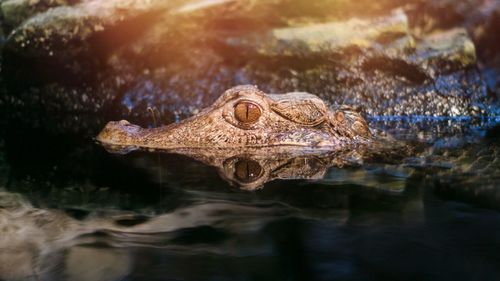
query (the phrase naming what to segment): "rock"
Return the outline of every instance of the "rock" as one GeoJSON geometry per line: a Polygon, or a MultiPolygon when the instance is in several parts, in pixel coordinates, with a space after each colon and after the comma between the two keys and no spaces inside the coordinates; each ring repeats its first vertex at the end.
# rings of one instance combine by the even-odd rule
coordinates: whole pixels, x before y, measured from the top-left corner
{"type": "MultiPolygon", "coordinates": [[[[221,0],[213,2],[199,1],[198,5],[190,4],[185,5],[185,1],[141,0],[112,0],[104,1],[94,0],[86,1],[70,6],[62,5],[66,2],[62,0],[45,0],[57,7],[49,9],[26,20],[9,35],[8,42],[10,49],[20,51],[25,54],[33,54],[37,56],[47,55],[52,56],[54,51],[69,51],[63,48],[75,47],[79,50],[87,49],[91,38],[124,24],[134,24],[133,28],[142,30],[147,28],[158,19],[158,15],[165,14],[170,15],[191,13],[220,3],[230,2],[227,0],[221,0]]],[[[7,15],[9,11],[15,10],[19,13],[29,13],[26,5],[32,6],[33,0],[10,0],[2,4],[7,15]]]]}
{"type": "Polygon", "coordinates": [[[112,51],[124,45],[130,44],[142,36],[154,24],[169,26],[172,21],[158,22],[165,18],[171,18],[192,16],[213,6],[223,5],[234,0],[202,1],[186,4],[186,1],[140,0],[115,0],[105,1],[91,0],[71,5],[58,6],[33,15],[13,30],[8,36],[3,53],[3,57],[7,58],[14,64],[24,66],[11,69],[5,74],[16,79],[20,77],[33,76],[35,79],[57,81],[62,75],[69,76],[67,80],[80,83],[84,80],[95,80],[98,73],[94,69],[102,69],[106,60],[112,51]],[[32,75],[33,69],[37,72],[43,72],[43,75],[32,75]]]}
{"type": "Polygon", "coordinates": [[[225,43],[239,51],[245,50],[259,55],[268,56],[310,56],[318,54],[337,54],[342,55],[347,49],[358,48],[363,50],[370,49],[377,49],[388,53],[401,52],[413,46],[413,38],[409,35],[408,20],[402,10],[398,9],[389,16],[369,19],[354,18],[346,21],[337,21],[326,23],[313,24],[295,27],[277,28],[270,31],[241,38],[228,38],[225,43]]]}
{"type": "Polygon", "coordinates": [[[410,15],[410,23],[415,34],[422,35],[430,33],[437,30],[447,29],[458,26],[465,28],[474,43],[479,61],[479,66],[485,77],[489,87],[489,90],[496,94],[497,98],[500,97],[500,81],[496,78],[500,72],[500,42],[496,32],[500,23],[500,3],[496,0],[477,0],[465,1],[443,0],[432,0],[430,1],[418,1],[409,6],[407,10],[410,15]]]}
{"type": "Polygon", "coordinates": [[[109,29],[126,20],[143,15],[155,9],[162,9],[166,4],[158,5],[159,1],[122,1],[112,0],[110,1],[88,1],[72,6],[62,6],[50,9],[42,13],[37,14],[25,21],[18,27],[14,29],[8,38],[6,47],[13,53],[28,57],[42,58],[55,56],[67,58],[76,57],[87,50],[91,51],[90,38],[109,29]],[[153,6],[147,3],[155,3],[159,6],[153,6]]]}
{"type": "Polygon", "coordinates": [[[12,0],[8,0],[2,2],[0,6],[1,12],[3,16],[4,24],[8,26],[10,30],[11,29],[16,26],[20,24],[25,20],[37,13],[45,11],[53,7],[69,5],[79,0],[12,0]]]}
{"type": "Polygon", "coordinates": [[[444,74],[458,70],[473,67],[477,63],[475,46],[467,34],[466,30],[462,28],[456,28],[450,30],[433,33],[424,37],[416,47],[415,54],[409,57],[410,60],[421,66],[428,69],[428,66],[433,66],[433,72],[431,76],[436,76],[434,73],[444,74]]]}

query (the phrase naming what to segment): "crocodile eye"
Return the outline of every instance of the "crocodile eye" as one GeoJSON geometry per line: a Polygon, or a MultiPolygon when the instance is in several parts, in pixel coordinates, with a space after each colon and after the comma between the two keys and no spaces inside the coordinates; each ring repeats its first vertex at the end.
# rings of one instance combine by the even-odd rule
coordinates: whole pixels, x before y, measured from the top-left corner
{"type": "Polygon", "coordinates": [[[253,160],[247,159],[242,159],[235,163],[235,170],[234,174],[236,178],[243,182],[249,183],[254,181],[259,178],[262,172],[262,169],[259,163],[253,160]]]}
{"type": "Polygon", "coordinates": [[[235,107],[234,108],[234,113],[236,118],[239,122],[246,123],[253,123],[257,121],[261,115],[261,111],[259,107],[255,104],[251,102],[246,101],[242,101],[242,102],[237,103],[235,107]]]}

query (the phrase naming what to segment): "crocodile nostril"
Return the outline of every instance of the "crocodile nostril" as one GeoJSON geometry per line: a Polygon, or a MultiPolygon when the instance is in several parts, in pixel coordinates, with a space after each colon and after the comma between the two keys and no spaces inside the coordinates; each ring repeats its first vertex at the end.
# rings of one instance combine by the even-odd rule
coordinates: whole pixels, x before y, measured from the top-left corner
{"type": "Polygon", "coordinates": [[[256,104],[246,101],[242,101],[242,102],[237,103],[234,109],[235,116],[238,121],[244,123],[253,123],[257,121],[260,117],[261,116],[261,112],[260,108],[256,104]]]}
{"type": "Polygon", "coordinates": [[[243,182],[247,183],[252,182],[259,178],[262,172],[262,168],[259,163],[253,160],[247,159],[242,159],[235,163],[235,172],[234,174],[237,179],[243,182]]]}

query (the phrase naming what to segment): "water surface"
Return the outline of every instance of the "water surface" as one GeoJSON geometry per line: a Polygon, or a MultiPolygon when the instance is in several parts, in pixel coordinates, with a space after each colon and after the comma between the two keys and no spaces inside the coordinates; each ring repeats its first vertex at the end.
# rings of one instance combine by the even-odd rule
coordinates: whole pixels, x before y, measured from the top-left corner
{"type": "Polygon", "coordinates": [[[385,159],[372,161],[360,166],[330,167],[321,179],[275,180],[254,191],[242,190],[224,180],[216,169],[181,155],[139,152],[122,155],[110,154],[90,140],[53,139],[38,132],[27,132],[3,141],[1,172],[0,215],[1,231],[0,278],[6,280],[450,280],[497,280],[500,276],[500,217],[498,205],[500,198],[499,130],[486,124],[476,125],[458,120],[425,122],[400,123],[372,118],[371,125],[382,130],[390,126],[392,135],[403,141],[412,139],[423,147],[419,152],[395,163],[385,159]],[[427,127],[425,134],[414,134],[419,126],[427,127]],[[463,128],[459,134],[452,128],[463,128]]]}

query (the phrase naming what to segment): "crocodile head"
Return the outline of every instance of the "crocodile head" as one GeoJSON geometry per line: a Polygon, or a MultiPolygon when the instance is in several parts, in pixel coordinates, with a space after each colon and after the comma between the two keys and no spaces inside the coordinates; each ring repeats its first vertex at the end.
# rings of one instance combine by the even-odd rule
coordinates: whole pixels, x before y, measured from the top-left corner
{"type": "Polygon", "coordinates": [[[357,111],[347,106],[343,106],[333,111],[329,110],[323,101],[316,96],[308,93],[297,92],[284,94],[266,94],[253,86],[237,86],[226,91],[214,104],[195,115],[178,123],[158,128],[146,129],[130,123],[124,120],[116,122],[109,122],[96,139],[108,148],[119,148],[126,151],[140,148],[147,149],[174,150],[178,149],[249,148],[274,147],[303,147],[337,149],[353,143],[364,141],[371,137],[370,131],[365,120],[357,111]]]}

